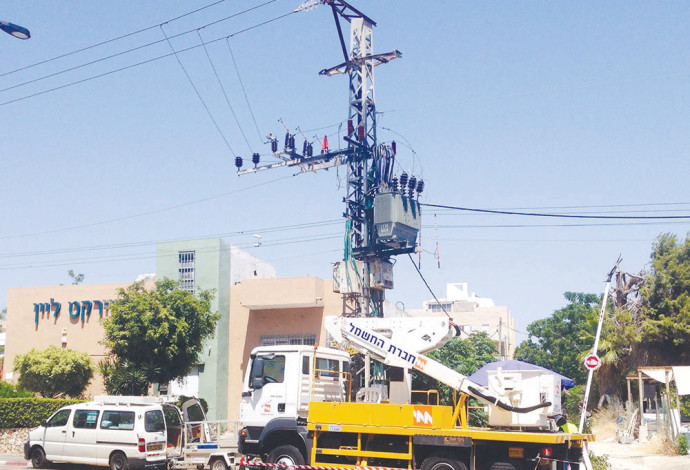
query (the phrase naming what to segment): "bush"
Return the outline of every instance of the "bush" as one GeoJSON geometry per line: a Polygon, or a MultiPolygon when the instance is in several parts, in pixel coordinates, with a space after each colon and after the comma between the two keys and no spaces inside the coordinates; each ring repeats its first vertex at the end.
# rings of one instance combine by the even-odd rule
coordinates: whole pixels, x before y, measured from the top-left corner
{"type": "Polygon", "coordinates": [[[677,451],[679,455],[688,455],[688,451],[689,449],[687,436],[683,434],[680,434],[677,438],[677,451]]]}
{"type": "Polygon", "coordinates": [[[25,354],[17,355],[14,361],[14,368],[20,375],[18,384],[27,390],[35,392],[46,398],[54,398],[65,395],[72,397],[77,397],[81,396],[93,375],[94,367],[88,354],[67,349],[61,349],[51,346],[46,349],[40,351],[33,349],[25,354]]]}
{"type": "Polygon", "coordinates": [[[611,470],[611,464],[606,454],[599,456],[595,455],[592,451],[589,454],[593,467],[593,470],[611,470]]]}
{"type": "Polygon", "coordinates": [[[0,398],[0,428],[24,428],[35,427],[45,420],[53,413],[63,406],[80,402],[80,400],[50,399],[39,398],[0,398]]]}
{"type": "Polygon", "coordinates": [[[24,398],[33,397],[33,393],[25,390],[13,384],[8,383],[0,380],[0,398],[24,398]]]}

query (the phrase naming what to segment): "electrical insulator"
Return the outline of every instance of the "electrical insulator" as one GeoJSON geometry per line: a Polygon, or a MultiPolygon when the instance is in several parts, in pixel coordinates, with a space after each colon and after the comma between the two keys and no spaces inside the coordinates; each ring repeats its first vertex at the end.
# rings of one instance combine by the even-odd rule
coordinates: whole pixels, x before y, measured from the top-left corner
{"type": "Polygon", "coordinates": [[[415,189],[417,184],[417,180],[415,176],[413,176],[409,179],[408,188],[412,190],[414,190],[415,189]]]}
{"type": "Polygon", "coordinates": [[[408,178],[408,174],[404,172],[401,175],[399,180],[400,182],[401,191],[404,192],[407,186],[408,178]]]}
{"type": "Polygon", "coordinates": [[[289,143],[290,148],[294,150],[295,148],[295,142],[294,135],[292,135],[291,134],[289,143]]]}
{"type": "Polygon", "coordinates": [[[275,140],[271,140],[271,149],[273,153],[276,153],[278,149],[278,144],[277,139],[273,139],[275,140]]]}
{"type": "Polygon", "coordinates": [[[393,192],[396,193],[398,192],[398,177],[396,176],[394,176],[391,181],[391,187],[393,192]]]}
{"type": "Polygon", "coordinates": [[[303,149],[302,154],[303,156],[307,156],[308,150],[308,144],[306,140],[303,143],[303,149]]]}
{"type": "Polygon", "coordinates": [[[290,137],[291,137],[289,132],[287,132],[285,136],[285,148],[289,148],[290,146],[290,137]]]}
{"type": "Polygon", "coordinates": [[[352,119],[348,119],[348,135],[350,136],[354,134],[354,127],[352,119]]]}
{"type": "Polygon", "coordinates": [[[239,156],[235,158],[235,165],[239,171],[243,164],[243,159],[239,156]]]}
{"type": "Polygon", "coordinates": [[[365,139],[365,129],[363,125],[360,125],[359,128],[359,140],[362,141],[365,139]]]}
{"type": "Polygon", "coordinates": [[[259,153],[253,153],[252,158],[252,162],[256,168],[260,161],[260,157],[259,153]]]}
{"type": "Polygon", "coordinates": [[[392,153],[395,157],[396,154],[396,151],[397,145],[395,141],[392,141],[391,143],[391,147],[392,153]]]}
{"type": "Polygon", "coordinates": [[[422,193],[424,189],[424,181],[420,179],[417,185],[416,191],[418,195],[422,193]]]}
{"type": "Polygon", "coordinates": [[[312,143],[309,143],[308,148],[308,155],[309,157],[313,156],[313,147],[312,143]]]}

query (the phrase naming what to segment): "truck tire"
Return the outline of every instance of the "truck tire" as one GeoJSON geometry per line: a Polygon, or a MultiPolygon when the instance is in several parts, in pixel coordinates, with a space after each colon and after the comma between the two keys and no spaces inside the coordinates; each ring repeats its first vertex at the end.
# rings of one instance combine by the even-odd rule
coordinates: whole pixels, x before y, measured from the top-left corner
{"type": "Polygon", "coordinates": [[[218,457],[214,459],[213,459],[210,464],[210,470],[228,470],[228,467],[226,463],[223,458],[218,457]]]}
{"type": "Polygon", "coordinates": [[[30,455],[31,461],[33,468],[48,468],[49,463],[46,459],[45,453],[41,447],[34,447],[31,451],[30,455]]]}
{"type": "Polygon", "coordinates": [[[467,466],[462,462],[452,458],[444,456],[430,456],[423,461],[421,466],[421,470],[467,470],[467,466]]]}
{"type": "Polygon", "coordinates": [[[109,462],[109,466],[110,470],[128,470],[129,467],[126,456],[121,452],[116,452],[111,455],[109,462]]]}
{"type": "Polygon", "coordinates": [[[268,463],[284,465],[304,465],[305,461],[300,451],[295,446],[289,445],[282,445],[271,450],[268,455],[267,461],[268,463]]]}

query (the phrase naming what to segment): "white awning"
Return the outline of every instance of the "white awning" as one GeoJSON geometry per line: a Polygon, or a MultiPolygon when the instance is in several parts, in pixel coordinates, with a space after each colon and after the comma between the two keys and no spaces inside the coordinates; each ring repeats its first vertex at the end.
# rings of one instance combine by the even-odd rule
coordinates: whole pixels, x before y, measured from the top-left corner
{"type": "Polygon", "coordinates": [[[677,390],[679,395],[690,395],[690,366],[675,366],[672,367],[674,379],[676,384],[677,390]]]}
{"type": "MultiPolygon", "coordinates": [[[[639,368],[638,370],[649,377],[661,383],[667,383],[667,374],[665,369],[649,368],[639,368]]],[[[672,375],[668,374],[669,381],[672,377],[672,375]]]]}

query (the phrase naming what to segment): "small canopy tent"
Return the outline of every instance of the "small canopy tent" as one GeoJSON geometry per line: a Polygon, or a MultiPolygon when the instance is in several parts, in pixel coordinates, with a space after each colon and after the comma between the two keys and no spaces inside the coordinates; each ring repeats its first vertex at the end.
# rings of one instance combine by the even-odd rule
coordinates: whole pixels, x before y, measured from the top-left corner
{"type": "Polygon", "coordinates": [[[500,369],[504,371],[533,370],[538,370],[558,376],[561,380],[561,387],[568,389],[574,387],[574,381],[569,378],[548,369],[529,363],[517,360],[505,360],[488,363],[471,375],[469,377],[470,380],[482,386],[488,386],[488,371],[500,369]]]}

